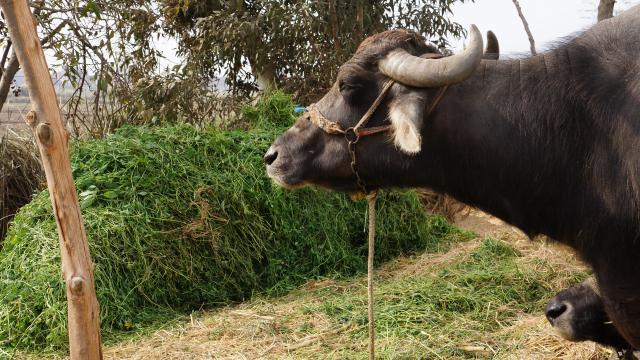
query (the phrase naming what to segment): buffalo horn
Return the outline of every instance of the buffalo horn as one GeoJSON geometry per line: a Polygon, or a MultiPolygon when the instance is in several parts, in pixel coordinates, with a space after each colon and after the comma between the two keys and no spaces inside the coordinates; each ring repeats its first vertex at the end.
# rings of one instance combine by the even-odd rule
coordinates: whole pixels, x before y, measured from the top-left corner
{"type": "Polygon", "coordinates": [[[407,52],[403,49],[395,49],[379,62],[379,68],[382,73],[397,81],[406,85],[417,87],[437,87],[460,82],[471,76],[480,62],[483,56],[483,40],[478,28],[472,24],[469,31],[470,35],[468,44],[465,50],[458,54],[440,59],[427,59],[412,55],[407,52]]]}
{"type": "Polygon", "coordinates": [[[487,42],[483,58],[490,60],[498,60],[500,52],[499,48],[499,44],[498,40],[496,36],[492,31],[488,31],[486,35],[487,39],[487,42]]]}

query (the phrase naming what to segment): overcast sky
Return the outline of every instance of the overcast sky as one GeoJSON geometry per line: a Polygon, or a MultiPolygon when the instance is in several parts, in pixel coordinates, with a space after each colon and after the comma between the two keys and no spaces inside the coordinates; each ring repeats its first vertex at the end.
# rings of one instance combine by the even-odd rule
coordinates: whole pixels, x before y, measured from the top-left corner
{"type": "MultiPolygon", "coordinates": [[[[586,29],[596,22],[598,0],[519,0],[521,7],[536,42],[536,49],[541,52],[558,40],[586,29]]],[[[476,0],[475,3],[456,4],[453,8],[453,19],[467,28],[471,24],[476,24],[483,33],[491,29],[497,36],[499,40],[501,53],[514,55],[530,53],[528,40],[521,21],[518,15],[512,0],[476,0]]],[[[636,4],[640,4],[640,0],[618,0],[614,8],[616,14],[636,4]]],[[[462,49],[462,41],[452,41],[455,51],[462,49]]]]}

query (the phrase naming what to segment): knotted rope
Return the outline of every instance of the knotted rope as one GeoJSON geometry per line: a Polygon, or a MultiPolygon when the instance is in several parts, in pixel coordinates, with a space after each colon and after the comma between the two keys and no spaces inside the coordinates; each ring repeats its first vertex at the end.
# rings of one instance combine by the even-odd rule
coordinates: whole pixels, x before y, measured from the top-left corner
{"type": "MultiPolygon", "coordinates": [[[[389,79],[383,86],[380,93],[368,110],[361,118],[355,126],[344,129],[338,122],[327,119],[314,104],[309,106],[304,116],[311,122],[328,134],[343,135],[347,142],[351,160],[350,166],[361,192],[358,194],[366,194],[368,202],[368,287],[368,305],[369,359],[374,360],[375,354],[375,335],[373,287],[373,271],[376,213],[375,205],[377,196],[377,191],[370,191],[365,182],[359,174],[356,153],[356,145],[362,137],[382,133],[391,130],[391,124],[371,127],[365,127],[395,82],[389,79]]],[[[428,118],[442,99],[448,87],[443,85],[438,92],[425,117],[428,118]]]]}

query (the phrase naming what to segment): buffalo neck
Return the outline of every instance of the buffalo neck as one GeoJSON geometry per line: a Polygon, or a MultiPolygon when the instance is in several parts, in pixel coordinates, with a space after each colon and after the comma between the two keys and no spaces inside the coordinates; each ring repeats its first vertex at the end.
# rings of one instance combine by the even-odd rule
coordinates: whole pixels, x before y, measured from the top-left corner
{"type": "Polygon", "coordinates": [[[402,179],[391,179],[393,183],[403,182],[408,186],[428,186],[488,212],[520,228],[530,235],[544,234],[569,243],[577,241],[575,235],[582,230],[565,221],[580,216],[593,216],[592,211],[600,211],[602,199],[592,192],[592,185],[584,171],[589,168],[590,149],[596,133],[587,107],[575,88],[582,86],[575,78],[575,72],[589,60],[578,50],[566,46],[529,59],[498,61],[483,61],[475,75],[462,83],[451,86],[431,118],[424,121],[422,153],[407,159],[398,171],[402,179]]]}

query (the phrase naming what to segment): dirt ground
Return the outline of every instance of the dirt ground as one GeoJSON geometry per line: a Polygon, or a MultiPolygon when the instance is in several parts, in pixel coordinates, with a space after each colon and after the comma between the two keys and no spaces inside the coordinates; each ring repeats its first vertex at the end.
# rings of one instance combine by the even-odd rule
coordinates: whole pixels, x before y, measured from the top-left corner
{"type": "MultiPolygon", "coordinates": [[[[258,299],[246,303],[196,315],[188,321],[176,324],[145,337],[104,348],[105,359],[298,359],[303,358],[326,359],[344,358],[343,348],[348,347],[366,349],[366,342],[356,340],[351,336],[354,329],[347,326],[337,326],[323,313],[304,311],[311,305],[320,303],[323,299],[318,294],[344,285],[331,280],[308,282],[303,288],[279,299],[267,301],[258,299]],[[299,329],[305,326],[312,328],[310,332],[286,331],[282,329],[299,329]]],[[[472,211],[468,216],[457,221],[458,226],[471,230],[477,234],[478,238],[455,245],[446,253],[426,254],[409,258],[401,258],[384,265],[375,275],[380,279],[409,276],[424,273],[465,256],[487,236],[506,239],[530,259],[545,257],[560,271],[572,269],[583,266],[569,250],[558,245],[532,242],[516,229],[480,212],[472,211]]],[[[522,314],[515,322],[490,335],[495,338],[507,338],[501,345],[503,349],[498,353],[488,344],[457,344],[458,348],[464,351],[468,359],[608,359],[613,355],[612,351],[588,342],[576,344],[565,341],[555,335],[542,314],[533,315],[522,314]]],[[[391,346],[382,340],[376,345],[380,347],[391,346]]],[[[430,355],[425,350],[425,358],[442,358],[430,355]]]]}

